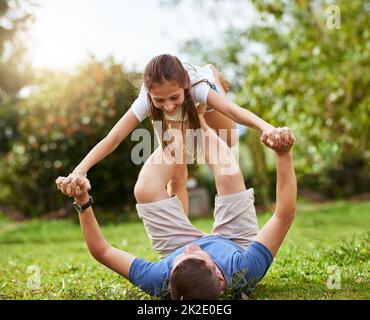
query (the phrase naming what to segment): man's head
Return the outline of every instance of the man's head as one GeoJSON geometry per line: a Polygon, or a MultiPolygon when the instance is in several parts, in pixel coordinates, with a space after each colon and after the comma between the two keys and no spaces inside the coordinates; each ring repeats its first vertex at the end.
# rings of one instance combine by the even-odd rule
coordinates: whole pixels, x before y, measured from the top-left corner
{"type": "Polygon", "coordinates": [[[197,245],[190,244],[185,247],[184,253],[178,256],[174,260],[169,283],[169,287],[172,299],[196,300],[197,299],[207,300],[214,299],[218,299],[221,292],[226,286],[225,280],[220,270],[209,255],[197,245]]]}

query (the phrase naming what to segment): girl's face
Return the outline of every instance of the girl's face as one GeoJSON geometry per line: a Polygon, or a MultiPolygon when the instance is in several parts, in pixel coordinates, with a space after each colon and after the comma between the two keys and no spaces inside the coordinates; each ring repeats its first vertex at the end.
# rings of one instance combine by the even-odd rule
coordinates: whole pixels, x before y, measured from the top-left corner
{"type": "Polygon", "coordinates": [[[166,81],[161,84],[154,84],[149,93],[153,102],[155,107],[162,110],[165,113],[169,115],[174,115],[178,112],[180,107],[184,101],[184,88],[179,87],[178,83],[175,81],[166,81]]]}

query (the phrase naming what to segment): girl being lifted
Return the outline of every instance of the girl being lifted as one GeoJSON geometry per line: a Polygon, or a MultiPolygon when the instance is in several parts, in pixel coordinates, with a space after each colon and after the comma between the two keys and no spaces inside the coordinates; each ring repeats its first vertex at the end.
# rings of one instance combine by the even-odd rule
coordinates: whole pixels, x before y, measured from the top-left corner
{"type": "MultiPolygon", "coordinates": [[[[209,127],[215,129],[218,135],[221,129],[225,129],[227,133],[225,138],[229,146],[235,145],[237,139],[236,122],[258,130],[274,134],[274,127],[249,111],[229,101],[225,95],[228,88],[228,83],[213,65],[207,65],[203,67],[192,66],[184,64],[175,56],[164,54],[153,58],[147,65],[144,72],[144,81],[138,97],[130,108],[117,123],[105,138],[98,143],[63,182],[67,187],[67,194],[72,197],[90,189],[90,183],[86,177],[88,170],[116,149],[119,144],[149,115],[152,121],[159,121],[162,125],[162,132],[166,132],[167,128],[196,129],[200,128],[198,113],[205,113],[204,117],[209,127]],[[78,185],[83,185],[86,190],[80,190],[78,185]]],[[[182,203],[184,211],[188,215],[188,197],[186,185],[187,179],[187,164],[178,164],[174,175],[166,188],[170,195],[176,194],[182,203]]],[[[272,135],[267,144],[274,140],[272,135]]]]}

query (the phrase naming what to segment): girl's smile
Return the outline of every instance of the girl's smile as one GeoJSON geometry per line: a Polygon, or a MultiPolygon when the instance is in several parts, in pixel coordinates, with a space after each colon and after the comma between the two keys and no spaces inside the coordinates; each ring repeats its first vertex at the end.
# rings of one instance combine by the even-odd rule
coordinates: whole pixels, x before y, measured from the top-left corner
{"type": "Polygon", "coordinates": [[[156,84],[150,89],[149,94],[156,108],[163,110],[166,114],[173,115],[177,113],[180,105],[182,105],[184,101],[184,88],[180,88],[176,81],[165,81],[160,84],[156,84]]]}
{"type": "Polygon", "coordinates": [[[169,115],[174,115],[178,113],[179,107],[180,106],[174,106],[172,110],[173,111],[170,111],[164,110],[165,113],[169,115]]]}

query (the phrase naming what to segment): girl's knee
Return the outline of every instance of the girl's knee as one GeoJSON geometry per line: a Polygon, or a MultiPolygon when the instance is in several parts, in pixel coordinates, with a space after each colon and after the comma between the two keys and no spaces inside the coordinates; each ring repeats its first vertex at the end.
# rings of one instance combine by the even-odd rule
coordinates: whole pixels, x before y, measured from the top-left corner
{"type": "Polygon", "coordinates": [[[222,94],[226,94],[229,90],[230,88],[230,84],[225,78],[219,70],[212,64],[207,64],[207,65],[211,70],[218,86],[221,91],[222,94]]]}
{"type": "Polygon", "coordinates": [[[212,64],[207,64],[207,68],[208,66],[212,71],[214,76],[216,76],[218,71],[216,67],[212,64]]]}

